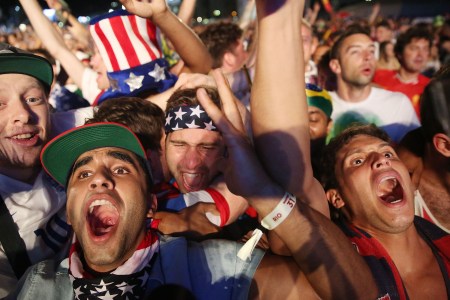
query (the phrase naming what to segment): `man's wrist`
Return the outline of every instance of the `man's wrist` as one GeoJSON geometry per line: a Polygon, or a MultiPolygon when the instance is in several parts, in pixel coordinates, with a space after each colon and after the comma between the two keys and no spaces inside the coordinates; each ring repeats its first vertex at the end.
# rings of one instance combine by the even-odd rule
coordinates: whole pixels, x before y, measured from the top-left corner
{"type": "Polygon", "coordinates": [[[176,17],[171,11],[171,10],[166,7],[166,9],[160,12],[153,14],[150,19],[155,25],[160,26],[162,25],[160,24],[166,21],[168,17],[172,17],[172,15],[176,17]]]}

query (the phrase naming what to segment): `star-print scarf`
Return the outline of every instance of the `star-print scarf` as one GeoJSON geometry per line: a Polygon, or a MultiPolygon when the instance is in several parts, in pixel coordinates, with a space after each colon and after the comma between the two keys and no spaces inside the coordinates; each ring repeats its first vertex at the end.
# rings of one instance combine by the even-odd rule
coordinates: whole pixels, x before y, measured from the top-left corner
{"type": "Polygon", "coordinates": [[[157,234],[149,230],[147,234],[137,248],[132,256],[122,265],[112,272],[100,277],[95,277],[84,269],[79,253],[80,244],[75,240],[71,248],[69,256],[69,273],[74,292],[74,299],[140,299],[144,294],[146,285],[152,265],[156,258],[159,242],[157,234]]]}

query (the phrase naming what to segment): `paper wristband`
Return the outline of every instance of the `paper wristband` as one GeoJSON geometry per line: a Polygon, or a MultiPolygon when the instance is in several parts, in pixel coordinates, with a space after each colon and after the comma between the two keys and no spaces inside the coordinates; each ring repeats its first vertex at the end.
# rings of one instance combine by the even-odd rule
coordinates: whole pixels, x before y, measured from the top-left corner
{"type": "Polygon", "coordinates": [[[266,216],[262,219],[261,224],[263,227],[269,230],[273,230],[275,228],[285,220],[291,211],[294,207],[296,203],[296,197],[291,194],[286,192],[281,200],[275,208],[266,216]]]}

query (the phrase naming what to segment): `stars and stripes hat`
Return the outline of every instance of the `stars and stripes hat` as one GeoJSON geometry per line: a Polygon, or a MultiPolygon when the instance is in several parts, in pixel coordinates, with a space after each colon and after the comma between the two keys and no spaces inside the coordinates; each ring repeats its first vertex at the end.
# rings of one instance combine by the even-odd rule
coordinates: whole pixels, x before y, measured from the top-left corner
{"type": "Polygon", "coordinates": [[[90,23],[90,31],[94,41],[105,64],[110,84],[110,88],[98,99],[96,104],[100,103],[106,99],[114,97],[127,96],[135,96],[143,92],[150,92],[161,93],[174,85],[178,77],[168,71],[168,63],[164,58],[157,39],[157,27],[148,19],[139,17],[130,13],[125,10],[117,10],[94,18],[90,23]]]}
{"type": "Polygon", "coordinates": [[[166,134],[175,131],[185,129],[203,129],[211,131],[218,131],[217,127],[216,127],[211,119],[200,105],[182,105],[184,106],[179,106],[169,109],[166,114],[165,130],[166,134]]]}

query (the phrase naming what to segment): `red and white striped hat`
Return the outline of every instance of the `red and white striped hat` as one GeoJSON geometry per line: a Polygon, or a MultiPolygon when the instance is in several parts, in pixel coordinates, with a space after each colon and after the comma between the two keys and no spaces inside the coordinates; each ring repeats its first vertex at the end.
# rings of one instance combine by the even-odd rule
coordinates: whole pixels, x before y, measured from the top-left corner
{"type": "Polygon", "coordinates": [[[113,72],[127,69],[142,65],[158,58],[162,58],[162,52],[159,47],[156,36],[156,27],[150,20],[133,15],[123,10],[118,10],[94,19],[90,27],[90,31],[106,66],[108,72],[113,72]]]}
{"type": "Polygon", "coordinates": [[[92,20],[90,26],[90,32],[102,58],[106,66],[111,86],[96,102],[96,105],[108,98],[126,96],[135,96],[142,92],[149,92],[161,93],[175,84],[177,77],[168,71],[168,65],[158,44],[157,37],[157,28],[150,20],[131,14],[125,10],[117,10],[97,17],[92,20]]]}

